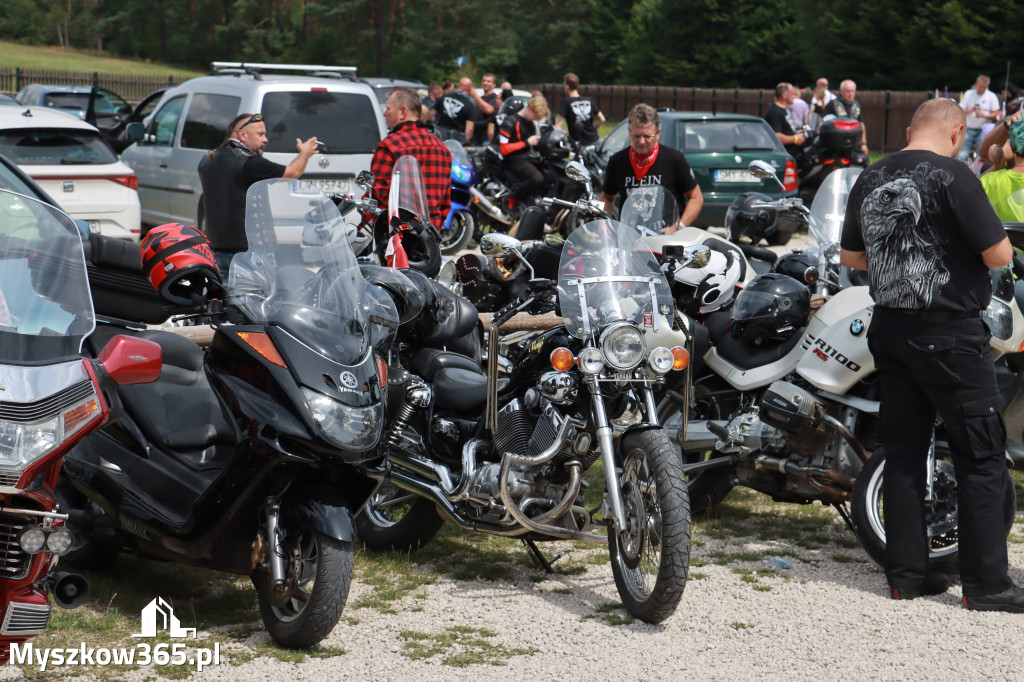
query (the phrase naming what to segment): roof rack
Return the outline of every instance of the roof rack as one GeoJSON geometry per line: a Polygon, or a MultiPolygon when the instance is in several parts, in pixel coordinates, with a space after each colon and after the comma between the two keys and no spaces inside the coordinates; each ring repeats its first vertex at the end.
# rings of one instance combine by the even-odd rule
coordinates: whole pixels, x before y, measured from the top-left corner
{"type": "Polygon", "coordinates": [[[319,77],[356,80],[357,67],[351,66],[306,65],[302,64],[277,64],[242,62],[227,62],[213,61],[210,66],[210,75],[236,75],[251,74],[259,81],[263,72],[299,72],[314,77],[319,77]]]}

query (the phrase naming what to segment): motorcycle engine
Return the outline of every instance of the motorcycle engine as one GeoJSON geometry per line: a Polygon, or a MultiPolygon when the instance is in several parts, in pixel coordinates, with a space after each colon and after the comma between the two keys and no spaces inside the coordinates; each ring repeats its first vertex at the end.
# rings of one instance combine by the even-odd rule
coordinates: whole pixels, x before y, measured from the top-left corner
{"type": "Polygon", "coordinates": [[[760,420],[784,431],[793,433],[800,437],[810,437],[815,439],[829,435],[830,431],[824,421],[826,406],[809,392],[791,383],[784,381],[776,381],[767,388],[762,396],[760,406],[760,420]]]}

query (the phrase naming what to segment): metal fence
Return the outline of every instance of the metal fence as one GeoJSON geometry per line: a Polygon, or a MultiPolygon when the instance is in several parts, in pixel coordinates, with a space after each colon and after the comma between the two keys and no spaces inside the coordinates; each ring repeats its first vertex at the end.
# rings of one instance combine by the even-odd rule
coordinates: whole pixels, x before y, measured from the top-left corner
{"type": "MultiPolygon", "coordinates": [[[[719,113],[736,113],[763,116],[774,100],[774,88],[762,89],[727,89],[659,86],[581,85],[580,94],[593,98],[608,119],[623,119],[635,103],[644,102],[657,108],[664,107],[687,111],[709,111],[719,113]]],[[[862,117],[867,133],[867,139],[870,150],[893,151],[906,145],[905,131],[914,112],[920,104],[930,97],[931,93],[923,91],[858,91],[857,98],[863,108],[862,117]]],[[[553,111],[557,111],[565,93],[561,83],[519,86],[528,90],[540,90],[546,97],[553,111]]]]}
{"type": "Polygon", "coordinates": [[[179,76],[144,76],[112,73],[88,72],[75,72],[60,70],[0,67],[0,91],[13,94],[30,83],[79,85],[105,87],[117,93],[129,101],[138,102],[155,90],[184,82],[189,77],[179,76]]]}

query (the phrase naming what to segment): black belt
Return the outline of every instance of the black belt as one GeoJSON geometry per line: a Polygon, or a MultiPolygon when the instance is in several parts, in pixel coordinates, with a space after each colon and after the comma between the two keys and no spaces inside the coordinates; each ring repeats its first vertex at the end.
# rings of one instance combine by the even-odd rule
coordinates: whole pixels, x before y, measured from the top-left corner
{"type": "Polygon", "coordinates": [[[975,319],[980,318],[980,311],[925,310],[899,309],[880,307],[876,310],[883,312],[929,322],[946,322],[964,319],[975,319]]]}

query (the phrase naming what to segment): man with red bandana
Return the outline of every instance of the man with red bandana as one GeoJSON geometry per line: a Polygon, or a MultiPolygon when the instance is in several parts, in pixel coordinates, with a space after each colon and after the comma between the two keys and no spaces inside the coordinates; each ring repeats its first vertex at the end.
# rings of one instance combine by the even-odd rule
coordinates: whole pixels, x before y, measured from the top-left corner
{"type": "Polygon", "coordinates": [[[668,234],[695,221],[703,205],[703,197],[692,169],[681,152],[670,147],[660,147],[660,119],[654,108],[645,104],[636,104],[629,113],[628,125],[631,146],[616,153],[609,159],[602,197],[607,213],[612,214],[617,194],[623,200],[635,189],[646,186],[663,186],[672,194],[678,204],[683,205],[682,214],[677,223],[663,228],[662,232],[668,234]]]}

